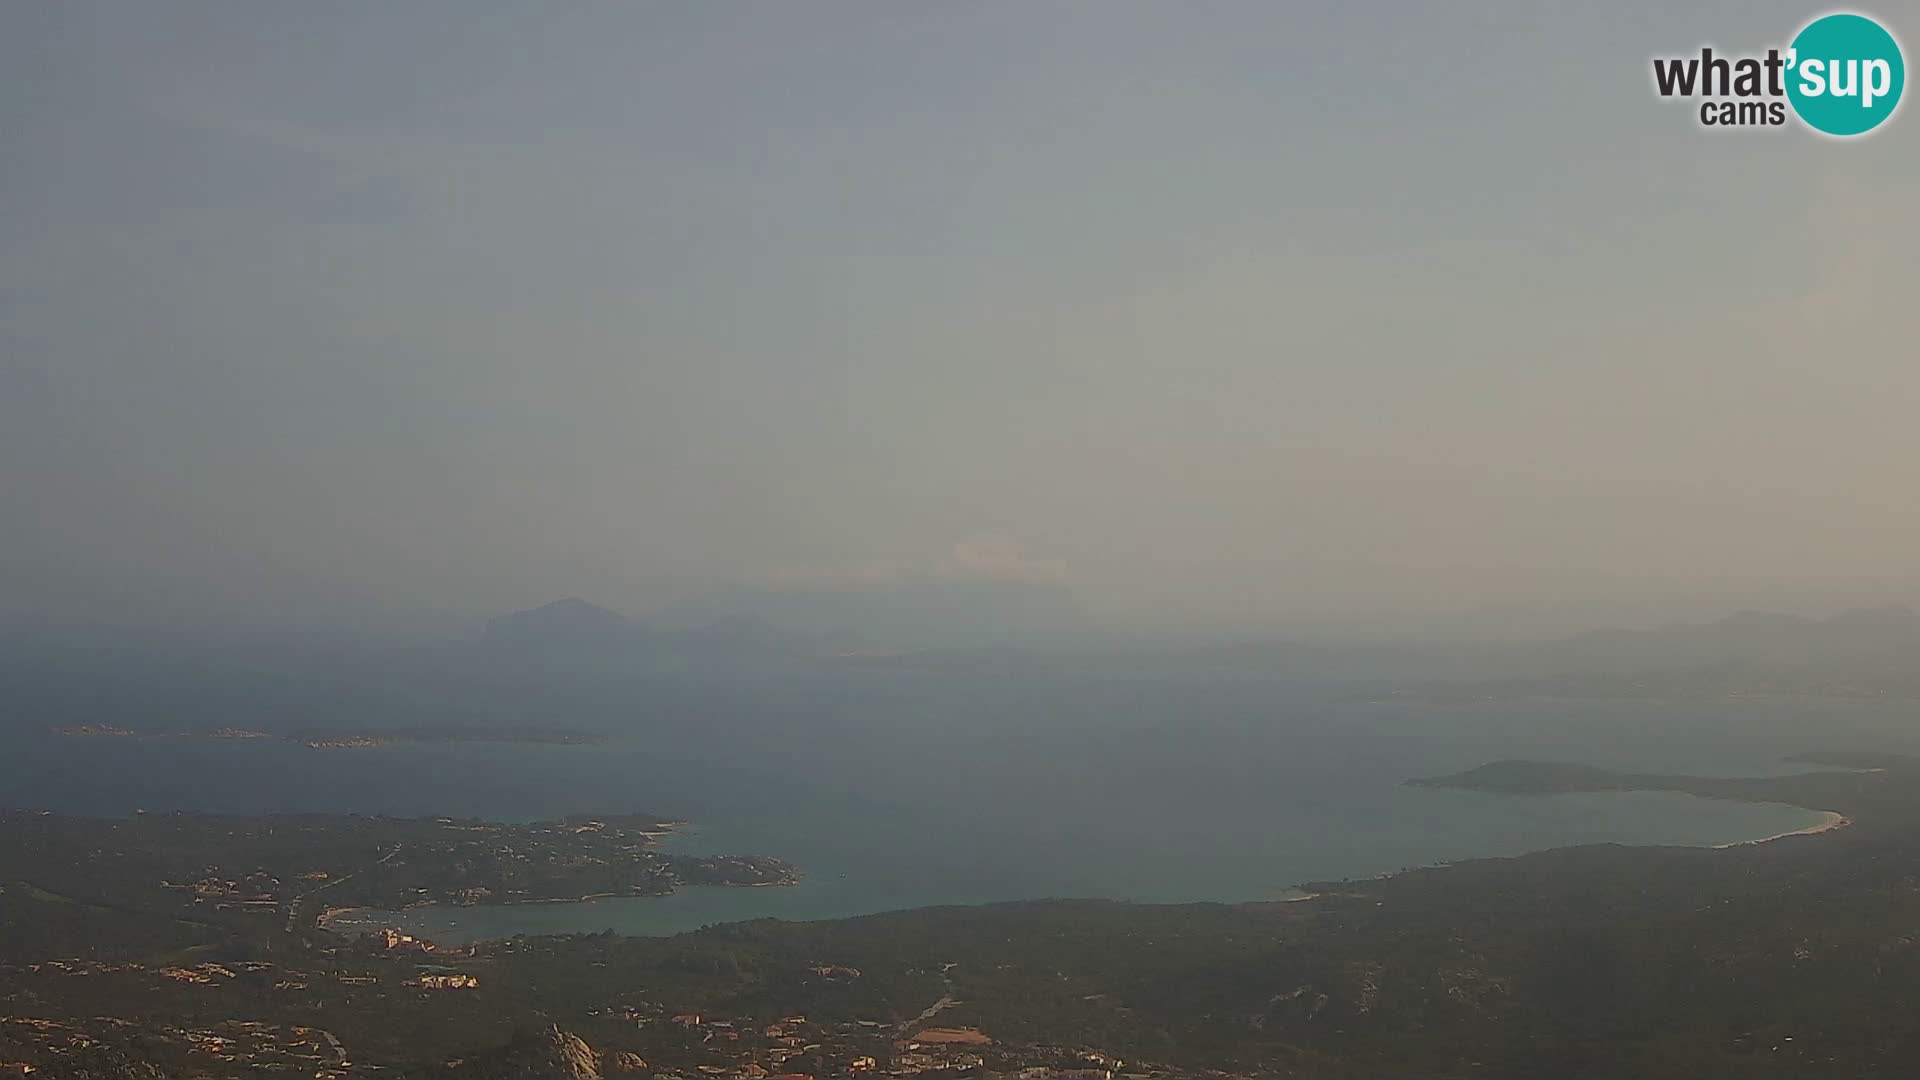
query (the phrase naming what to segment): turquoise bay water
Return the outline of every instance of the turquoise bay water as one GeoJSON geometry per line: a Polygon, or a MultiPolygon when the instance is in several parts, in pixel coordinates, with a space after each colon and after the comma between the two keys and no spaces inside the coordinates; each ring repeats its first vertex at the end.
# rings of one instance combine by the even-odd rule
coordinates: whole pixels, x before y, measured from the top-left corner
{"type": "MultiPolygon", "coordinates": [[[[1151,902],[1267,900],[1295,896],[1294,883],[1340,877],[1364,877],[1417,865],[1587,843],[1715,845],[1769,836],[1819,823],[1820,816],[1794,807],[1722,803],[1669,793],[1581,794],[1522,800],[1470,793],[1420,790],[1397,823],[1384,814],[1365,832],[1352,827],[1339,809],[1327,808],[1321,824],[1299,820],[1275,826],[1243,856],[1208,845],[1208,859],[1174,856],[1158,844],[1096,860],[1061,851],[1062,865],[1046,871],[1027,866],[1015,877],[1003,860],[988,856],[972,868],[929,866],[932,849],[881,867],[843,856],[814,862],[802,883],[790,888],[689,888],[667,897],[604,899],[585,903],[478,907],[428,907],[399,912],[358,912],[335,923],[343,933],[392,925],[446,943],[529,934],[592,932],[608,929],[636,935],[674,934],[709,924],[760,918],[822,919],[925,906],[1053,897],[1095,897],[1151,902]]],[[[696,830],[675,845],[700,852],[740,846],[716,845],[696,830]]]]}
{"type": "Polygon", "coordinates": [[[174,809],[467,815],[522,820],[575,812],[657,811],[692,823],[668,842],[685,851],[774,854],[799,866],[805,880],[795,888],[689,889],[671,897],[489,908],[423,909],[368,917],[449,941],[518,933],[593,931],[658,934],[746,918],[822,919],[926,905],[1057,897],[1098,897],[1145,902],[1238,901],[1285,897],[1297,882],[1377,875],[1419,865],[1592,842],[1711,845],[1769,836],[1817,823],[1818,815],[1800,808],[1710,801],[1669,793],[1510,797],[1402,786],[1405,778],[1451,772],[1504,756],[1570,760],[1633,770],[1734,774],[1787,771],[1781,756],[1815,747],[1911,749],[1905,712],[1857,707],[1541,704],[1458,707],[1348,701],[1337,693],[1252,680],[1028,680],[1018,683],[880,675],[848,681],[731,688],[698,714],[669,721],[636,716],[631,731],[599,746],[449,744],[318,751],[279,741],[167,741],[8,736],[0,771],[9,804],[87,813],[174,809]]]}

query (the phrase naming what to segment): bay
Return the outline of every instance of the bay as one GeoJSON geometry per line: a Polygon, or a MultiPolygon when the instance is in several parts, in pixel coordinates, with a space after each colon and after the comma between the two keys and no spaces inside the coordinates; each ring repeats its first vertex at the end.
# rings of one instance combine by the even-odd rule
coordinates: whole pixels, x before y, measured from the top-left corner
{"type": "Polygon", "coordinates": [[[1359,700],[1344,690],[1255,679],[987,679],[873,675],[735,687],[711,697],[711,710],[646,716],[597,746],[438,742],[323,751],[283,740],[68,738],[34,732],[0,735],[0,777],[9,805],[98,814],[164,810],[426,814],[527,820],[571,813],[656,812],[690,823],[667,841],[681,851],[773,855],[797,864],[805,878],[794,888],[691,888],[669,897],[362,914],[362,923],[399,926],[448,942],[521,933],[600,932],[663,934],[747,918],[818,919],[929,905],[1094,896],[1142,903],[1284,899],[1298,882],[1375,876],[1414,866],[1587,843],[1715,845],[1766,837],[1815,824],[1820,816],[1803,808],[1713,801],[1664,792],[1523,797],[1406,787],[1402,781],[1512,757],[1578,761],[1619,769],[1737,775],[1795,770],[1782,756],[1809,749],[1914,749],[1905,707],[1812,703],[1508,702],[1463,707],[1359,700]]]}

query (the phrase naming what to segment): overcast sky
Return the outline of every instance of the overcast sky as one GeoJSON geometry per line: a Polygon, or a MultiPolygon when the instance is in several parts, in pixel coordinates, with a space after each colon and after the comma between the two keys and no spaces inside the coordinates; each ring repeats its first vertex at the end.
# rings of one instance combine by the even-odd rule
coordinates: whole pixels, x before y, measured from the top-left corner
{"type": "MultiPolygon", "coordinates": [[[[719,581],[815,585],[928,577],[1058,580],[1115,621],[1256,624],[1347,612],[1443,612],[1489,606],[1666,612],[1920,600],[1920,151],[1913,106],[1868,140],[1840,144],[1798,130],[1712,134],[1649,88],[1651,55],[1781,45],[1815,11],[1803,4],[975,3],[9,3],[0,8],[0,610],[197,621],[463,618],[575,593],[638,613],[719,581]]],[[[1885,2],[1873,10],[1920,41],[1920,7],[1885,2]]]]}

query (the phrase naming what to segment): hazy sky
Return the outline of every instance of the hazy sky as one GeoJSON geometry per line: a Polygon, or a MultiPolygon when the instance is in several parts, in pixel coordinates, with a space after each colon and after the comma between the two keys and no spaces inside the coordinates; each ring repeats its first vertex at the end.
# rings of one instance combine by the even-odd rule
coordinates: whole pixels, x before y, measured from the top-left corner
{"type": "MultiPolygon", "coordinates": [[[[1326,613],[1520,607],[1679,610],[1920,600],[1920,115],[1853,144],[1787,131],[1712,134],[1649,88],[1651,55],[1781,45],[1816,9],[1805,4],[971,3],[246,3],[0,5],[0,609],[202,621],[468,616],[576,593],[636,612],[718,581],[809,583],[925,576],[1060,579],[1113,619],[1259,622],[1326,613]]],[[[1920,42],[1920,5],[1878,3],[1894,30],[1920,42]]]]}

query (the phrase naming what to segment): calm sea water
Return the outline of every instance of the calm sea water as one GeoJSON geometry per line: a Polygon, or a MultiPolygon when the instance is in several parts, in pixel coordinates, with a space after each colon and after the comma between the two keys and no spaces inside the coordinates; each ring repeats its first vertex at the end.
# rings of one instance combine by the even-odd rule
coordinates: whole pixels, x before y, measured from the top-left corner
{"type": "Polygon", "coordinates": [[[1096,897],[1155,902],[1281,898],[1299,881],[1372,876],[1418,865],[1592,842],[1711,845],[1767,836],[1813,824],[1818,816],[1800,808],[1726,803],[1657,792],[1522,798],[1404,787],[1405,778],[1451,772],[1504,756],[1571,760],[1618,768],[1734,775],[1789,771],[1781,756],[1813,748],[1917,749],[1909,709],[1805,705],[1507,704],[1465,707],[1357,702],[1333,691],[1246,679],[996,680],[879,675],[734,689],[668,721],[637,709],[630,732],[601,745],[448,744],[317,751],[280,741],[73,740],[40,734],[0,736],[0,780],[8,804],[89,814],[173,809],[471,815],[518,821],[578,812],[654,811],[692,822],[672,843],[687,851],[773,854],[799,865],[806,878],[797,888],[689,889],[671,897],[496,908],[424,909],[374,918],[449,941],[521,933],[603,930],[657,935],[748,917],[828,918],[917,906],[1050,897],[1096,897]]]}

